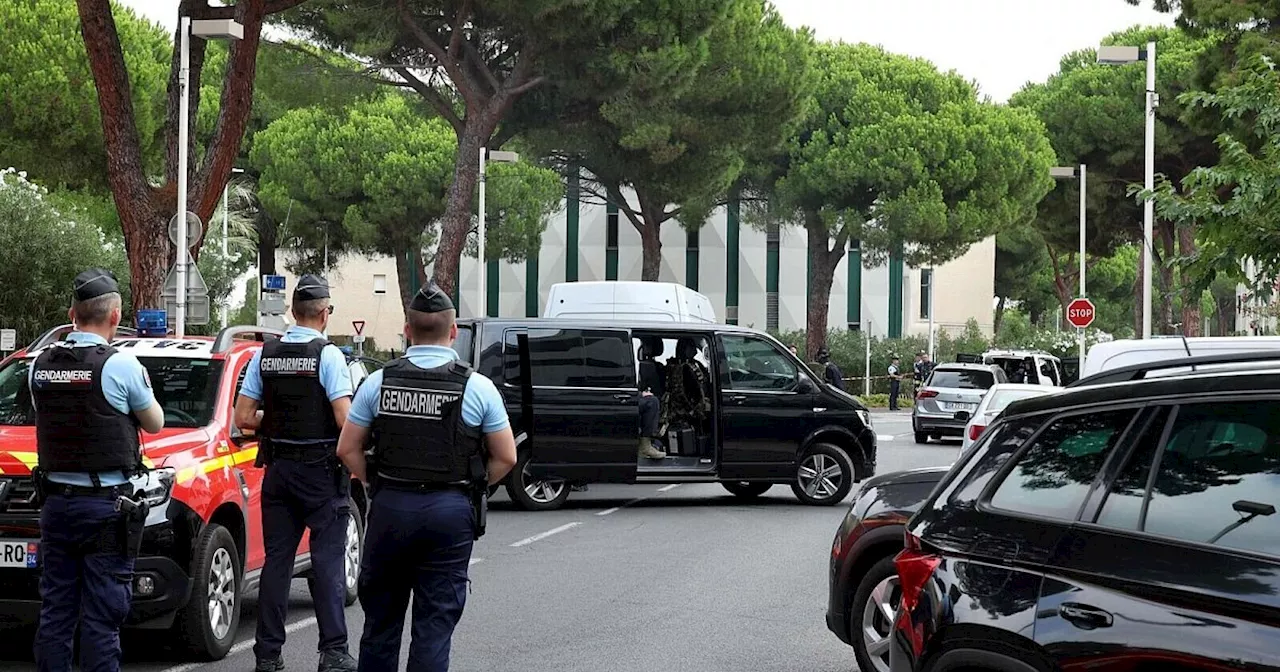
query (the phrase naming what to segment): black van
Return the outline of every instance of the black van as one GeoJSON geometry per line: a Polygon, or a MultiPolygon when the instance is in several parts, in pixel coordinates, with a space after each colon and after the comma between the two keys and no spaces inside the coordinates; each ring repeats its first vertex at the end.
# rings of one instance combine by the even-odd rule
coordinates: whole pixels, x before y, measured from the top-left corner
{"type": "Polygon", "coordinates": [[[524,318],[492,318],[460,321],[455,350],[479,372],[491,378],[505,398],[519,450],[519,460],[505,486],[513,501],[529,511],[560,508],[573,490],[591,483],[721,483],[730,493],[745,499],[757,497],[776,484],[789,484],[802,503],[831,506],[845,499],[855,482],[875,475],[876,439],[867,409],[850,395],[829,386],[776,340],[751,329],[716,324],[630,323],[524,318]],[[684,383],[652,391],[662,404],[664,459],[651,459],[638,456],[640,380],[655,381],[658,388],[666,375],[679,375],[684,383]]]}

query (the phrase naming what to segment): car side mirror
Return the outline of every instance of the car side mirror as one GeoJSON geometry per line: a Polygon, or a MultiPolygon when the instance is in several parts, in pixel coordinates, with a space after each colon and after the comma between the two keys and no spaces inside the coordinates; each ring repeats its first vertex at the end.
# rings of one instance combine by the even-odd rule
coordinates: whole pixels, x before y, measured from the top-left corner
{"type": "Polygon", "coordinates": [[[957,421],[966,423],[970,420],[971,416],[970,412],[962,410],[955,413],[954,418],[957,421]]]}
{"type": "Polygon", "coordinates": [[[806,376],[800,375],[798,382],[798,391],[803,394],[813,394],[819,392],[818,385],[806,376]]]}

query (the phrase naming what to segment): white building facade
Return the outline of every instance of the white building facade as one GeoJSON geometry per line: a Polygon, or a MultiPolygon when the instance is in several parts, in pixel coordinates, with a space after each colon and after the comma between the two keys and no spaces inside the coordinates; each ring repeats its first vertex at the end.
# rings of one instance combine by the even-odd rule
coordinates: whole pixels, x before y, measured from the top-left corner
{"type": "MultiPolygon", "coordinates": [[[[805,229],[798,226],[767,232],[741,221],[739,205],[732,203],[716,210],[702,228],[690,233],[674,220],[663,225],[660,281],[682,283],[708,296],[722,321],[764,330],[804,330],[809,289],[805,229]]],[[[580,201],[571,184],[563,208],[548,221],[538,258],[516,263],[488,261],[484,311],[490,316],[512,317],[541,315],[550,286],[564,281],[641,280],[642,251],[640,235],[627,218],[613,207],[580,201]]],[[[855,242],[836,268],[830,296],[828,327],[870,330],[876,337],[928,333],[928,269],[910,269],[897,258],[877,267],[865,268],[855,242]]],[[[381,349],[400,348],[403,317],[394,259],[353,256],[329,271],[335,309],[328,332],[332,335],[354,335],[353,321],[364,321],[363,333],[381,349]]],[[[973,246],[964,256],[932,270],[936,279],[933,305],[935,330],[958,332],[973,318],[986,334],[992,331],[995,245],[992,237],[973,246]]],[[[455,300],[461,317],[480,315],[479,274],[481,267],[472,256],[462,258],[455,300]]],[[[290,292],[297,279],[288,276],[290,292]]]]}

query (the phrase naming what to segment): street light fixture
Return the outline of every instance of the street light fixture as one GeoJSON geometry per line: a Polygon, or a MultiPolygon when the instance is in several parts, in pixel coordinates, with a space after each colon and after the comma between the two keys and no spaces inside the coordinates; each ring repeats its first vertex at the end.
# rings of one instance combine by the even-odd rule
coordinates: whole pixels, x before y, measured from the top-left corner
{"type": "Polygon", "coordinates": [[[243,39],[243,25],[231,19],[197,20],[185,16],[181,18],[179,43],[180,57],[179,84],[178,156],[177,214],[182,223],[177,226],[177,250],[175,256],[176,273],[175,322],[175,337],[181,340],[185,335],[187,274],[187,180],[189,165],[188,137],[189,97],[189,71],[190,37],[194,36],[204,39],[243,39]]]}
{"type": "Polygon", "coordinates": [[[490,152],[482,146],[479,151],[478,238],[478,262],[479,266],[478,297],[478,317],[487,317],[486,285],[487,279],[487,266],[485,258],[486,217],[486,199],[485,194],[486,168],[487,162],[515,163],[519,161],[519,153],[508,151],[494,151],[490,152]]]}
{"type": "MultiPolygon", "coordinates": [[[[228,257],[228,226],[229,210],[228,189],[230,180],[224,184],[223,205],[221,252],[224,265],[228,257]]],[[[221,308],[221,319],[223,327],[227,326],[229,312],[225,299],[221,308]]],[[[232,174],[245,173],[244,169],[232,167],[232,174]]]]}
{"type": "MultiPolygon", "coordinates": [[[[1150,40],[1144,49],[1134,46],[1102,46],[1097,49],[1097,62],[1101,64],[1120,65],[1146,61],[1145,112],[1145,189],[1148,194],[1154,189],[1154,163],[1155,111],[1159,103],[1159,97],[1155,90],[1156,58],[1156,43],[1150,40]]],[[[1149,339],[1152,335],[1152,277],[1153,245],[1153,199],[1149,196],[1144,199],[1143,250],[1143,273],[1142,338],[1149,339]]]]}
{"type": "MultiPolygon", "coordinates": [[[[1079,203],[1079,298],[1087,298],[1086,287],[1086,189],[1087,168],[1085,164],[1080,164],[1078,168],[1068,167],[1050,167],[1050,175],[1055,179],[1062,180],[1079,179],[1080,194],[1079,203]]],[[[1086,354],[1085,329],[1078,329],[1080,366],[1083,366],[1086,354]]]]}

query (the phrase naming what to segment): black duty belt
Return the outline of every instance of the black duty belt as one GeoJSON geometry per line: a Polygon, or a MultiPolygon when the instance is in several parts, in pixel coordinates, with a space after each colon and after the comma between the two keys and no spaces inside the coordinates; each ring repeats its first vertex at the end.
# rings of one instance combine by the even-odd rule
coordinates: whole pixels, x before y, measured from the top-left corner
{"type": "Polygon", "coordinates": [[[428,483],[390,479],[380,475],[377,481],[377,487],[401,491],[416,492],[435,492],[452,491],[467,492],[470,486],[467,482],[449,483],[428,483]]]}
{"type": "Polygon", "coordinates": [[[273,457],[277,459],[286,459],[295,461],[310,462],[318,461],[330,457],[336,457],[336,448],[337,444],[336,440],[327,442],[308,444],[290,444],[277,441],[272,443],[273,457]]]}
{"type": "Polygon", "coordinates": [[[103,486],[99,487],[74,485],[48,481],[45,486],[49,494],[53,494],[65,496],[80,496],[110,498],[115,498],[121,496],[131,496],[133,492],[132,485],[126,484],[111,486],[103,486]]]}

